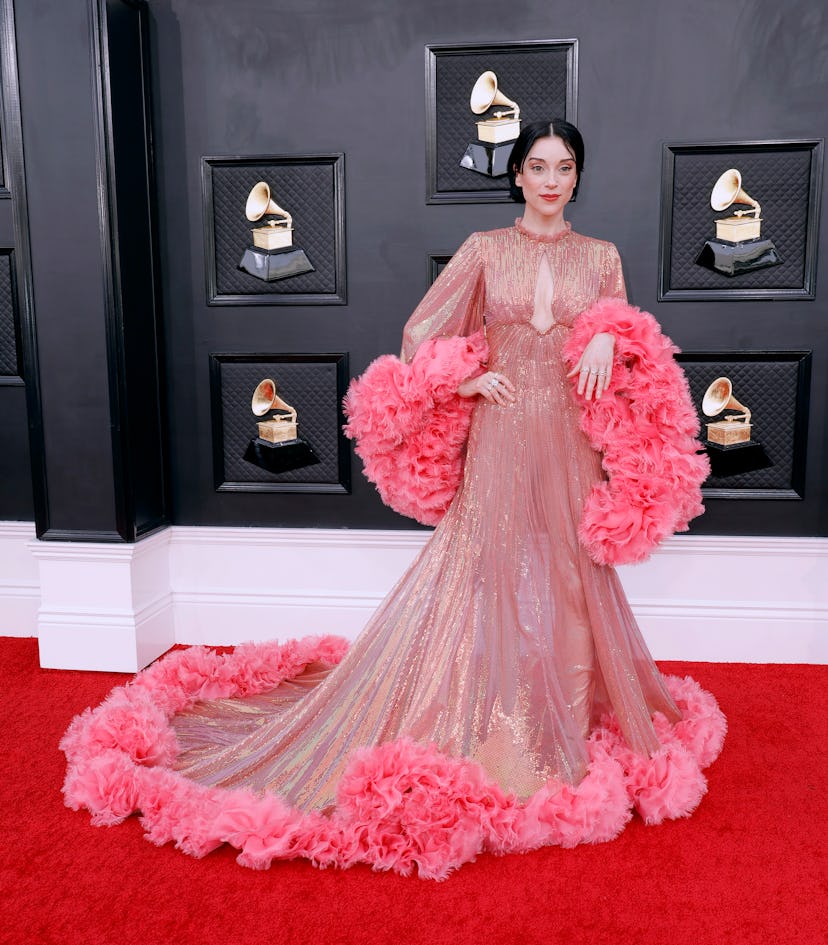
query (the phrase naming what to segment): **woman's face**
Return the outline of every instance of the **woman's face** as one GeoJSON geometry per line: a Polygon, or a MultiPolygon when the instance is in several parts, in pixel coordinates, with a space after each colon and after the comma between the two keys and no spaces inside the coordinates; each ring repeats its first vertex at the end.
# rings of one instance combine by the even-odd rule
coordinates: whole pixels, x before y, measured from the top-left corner
{"type": "Polygon", "coordinates": [[[539,139],[533,144],[524,162],[523,168],[515,174],[515,182],[522,190],[526,203],[532,210],[548,218],[561,214],[565,205],[569,202],[578,180],[575,160],[562,139],[556,136],[548,136],[539,139]]]}

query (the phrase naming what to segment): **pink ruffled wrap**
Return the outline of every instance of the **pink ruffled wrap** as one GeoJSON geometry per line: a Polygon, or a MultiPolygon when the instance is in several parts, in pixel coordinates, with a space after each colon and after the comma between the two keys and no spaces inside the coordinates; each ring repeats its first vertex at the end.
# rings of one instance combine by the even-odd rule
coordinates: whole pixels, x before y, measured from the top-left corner
{"type": "MultiPolygon", "coordinates": [[[[581,426],[593,448],[602,453],[608,480],[595,486],[585,506],[579,530],[580,540],[596,563],[614,565],[643,561],[664,538],[687,528],[690,520],[702,513],[701,485],[709,474],[709,462],[696,439],[700,427],[684,373],[673,357],[680,350],[663,334],[653,316],[617,298],[601,298],[578,316],[564,351],[569,365],[575,363],[594,333],[611,332],[616,338],[614,364],[608,389],[601,399],[589,401],[573,392],[581,408],[581,426]]],[[[439,522],[462,482],[464,452],[475,401],[455,394],[461,381],[482,371],[487,355],[486,339],[480,331],[469,337],[436,338],[423,343],[409,365],[390,355],[379,357],[350,387],[345,400],[346,434],[356,441],[355,450],[364,463],[366,477],[375,484],[384,502],[396,511],[429,526],[439,522]]]]}

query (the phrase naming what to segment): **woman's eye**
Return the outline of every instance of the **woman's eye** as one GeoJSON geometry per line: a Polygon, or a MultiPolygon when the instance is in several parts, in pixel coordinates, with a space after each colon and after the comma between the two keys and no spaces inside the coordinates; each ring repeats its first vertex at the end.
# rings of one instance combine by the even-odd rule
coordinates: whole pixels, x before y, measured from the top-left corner
{"type": "Polygon", "coordinates": [[[542,171],[543,167],[540,165],[535,165],[531,167],[532,172],[538,173],[542,171]]]}
{"type": "Polygon", "coordinates": [[[567,173],[571,172],[573,166],[569,165],[562,165],[560,169],[563,173],[567,173]]]}

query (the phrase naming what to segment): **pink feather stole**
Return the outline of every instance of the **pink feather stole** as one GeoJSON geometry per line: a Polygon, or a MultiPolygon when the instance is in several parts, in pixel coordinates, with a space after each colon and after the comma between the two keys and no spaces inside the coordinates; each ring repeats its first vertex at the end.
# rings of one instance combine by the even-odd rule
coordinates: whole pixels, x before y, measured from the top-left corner
{"type": "Polygon", "coordinates": [[[594,333],[611,332],[616,338],[613,369],[608,389],[600,400],[575,396],[581,409],[581,426],[593,448],[603,454],[603,467],[609,479],[594,486],[582,514],[578,536],[592,558],[600,564],[616,565],[643,561],[664,538],[688,528],[690,520],[702,513],[701,485],[710,473],[709,458],[698,450],[699,419],[692,402],[686,377],[673,356],[679,351],[650,314],[614,298],[601,299],[578,316],[563,353],[569,365],[575,364],[594,333]]]}
{"type": "Polygon", "coordinates": [[[465,449],[475,400],[461,397],[455,392],[464,379],[480,373],[489,353],[482,331],[468,337],[431,338],[419,347],[412,361],[408,365],[392,355],[384,355],[373,361],[362,376],[353,380],[345,397],[346,434],[356,441],[355,452],[363,460],[365,476],[375,484],[385,504],[400,513],[427,525],[436,525],[444,515],[462,480],[465,449]]]}
{"type": "MultiPolygon", "coordinates": [[[[588,401],[572,389],[581,409],[581,427],[593,448],[601,453],[608,479],[595,485],[585,506],[579,528],[580,540],[596,563],[614,565],[643,561],[664,538],[687,528],[690,520],[702,512],[701,485],[709,473],[709,460],[698,449],[699,422],[684,374],[673,355],[680,350],[662,332],[654,317],[616,298],[602,298],[578,316],[563,353],[569,365],[575,364],[594,333],[610,332],[616,337],[614,364],[609,387],[601,399],[588,401]]],[[[482,370],[489,352],[482,331],[468,337],[434,338],[422,344],[409,365],[388,354],[377,359],[351,384],[345,399],[346,434],[356,441],[355,450],[364,463],[365,476],[375,484],[384,502],[395,511],[431,526],[440,521],[462,481],[466,442],[475,401],[456,394],[459,383],[482,370]]]]}

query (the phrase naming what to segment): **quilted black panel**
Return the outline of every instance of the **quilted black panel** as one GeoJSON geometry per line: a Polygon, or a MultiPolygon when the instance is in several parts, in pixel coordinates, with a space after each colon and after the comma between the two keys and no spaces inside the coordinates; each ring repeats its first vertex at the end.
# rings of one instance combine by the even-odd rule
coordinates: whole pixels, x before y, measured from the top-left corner
{"type": "Polygon", "coordinates": [[[428,258],[428,286],[430,287],[441,273],[451,259],[451,255],[439,254],[430,254],[428,258]]]}
{"type": "Polygon", "coordinates": [[[811,150],[767,151],[734,149],[710,153],[675,153],[670,268],[668,288],[673,290],[770,289],[800,289],[804,284],[808,209],[812,154],[811,150]],[[732,166],[741,172],[743,189],[761,204],[762,238],[772,239],[782,260],[782,265],[730,277],[696,264],[696,258],[707,240],[715,237],[715,219],[732,215],[732,209],[718,213],[710,207],[710,195],[719,175],[732,166]]]}
{"type": "Polygon", "coordinates": [[[333,163],[296,163],[233,164],[212,166],[213,232],[214,236],[217,295],[258,295],[333,294],[337,292],[336,250],[336,219],[333,163]],[[250,190],[258,181],[265,181],[270,186],[273,199],[293,216],[294,245],[304,249],[315,271],[272,282],[265,282],[237,268],[246,247],[252,243],[251,224],[245,216],[245,206],[250,190]]]}
{"type": "Polygon", "coordinates": [[[338,388],[336,363],[331,361],[305,362],[269,360],[240,362],[226,361],[221,363],[221,411],[222,417],[224,482],[340,483],[339,452],[341,446],[339,405],[342,393],[338,388]],[[250,409],[251,398],[257,384],[266,377],[275,379],[281,397],[297,410],[299,434],[310,443],[320,460],[319,464],[277,474],[273,474],[242,459],[251,439],[257,436],[257,418],[250,409]]]}
{"type": "Polygon", "coordinates": [[[436,192],[469,191],[481,192],[508,191],[507,177],[491,178],[459,166],[468,144],[477,141],[476,121],[487,116],[476,116],[469,107],[470,94],[477,79],[486,70],[494,71],[501,91],[520,106],[522,124],[541,119],[556,117],[567,118],[567,47],[494,47],[492,52],[463,51],[459,54],[439,52],[435,55],[436,115],[436,192]]]}
{"type": "Polygon", "coordinates": [[[0,251],[0,376],[20,376],[20,371],[18,361],[18,343],[16,327],[16,299],[12,274],[12,259],[11,250],[0,251]]]}
{"type": "Polygon", "coordinates": [[[693,353],[685,353],[678,357],[687,375],[693,399],[702,424],[701,441],[706,442],[706,423],[722,419],[722,415],[711,418],[705,416],[701,409],[703,397],[711,382],[721,376],[729,377],[733,386],[733,396],[752,411],[751,438],[761,443],[773,465],[768,468],[726,477],[710,477],[704,484],[704,489],[787,490],[794,488],[795,472],[801,472],[797,465],[804,462],[804,452],[796,441],[797,410],[807,410],[807,404],[797,405],[797,396],[801,366],[801,360],[756,360],[733,354],[714,360],[694,360],[693,353]]]}

